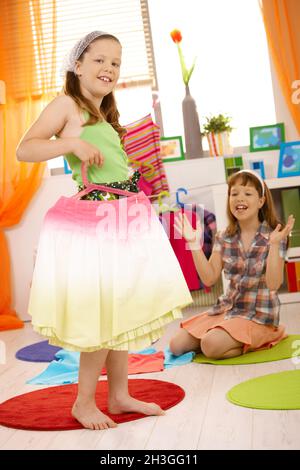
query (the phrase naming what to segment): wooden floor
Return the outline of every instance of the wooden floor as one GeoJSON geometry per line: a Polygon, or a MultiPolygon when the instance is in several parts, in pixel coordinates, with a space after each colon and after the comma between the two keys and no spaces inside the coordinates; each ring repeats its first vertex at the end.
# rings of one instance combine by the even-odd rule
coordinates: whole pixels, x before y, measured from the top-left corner
{"type": "MultiPolygon", "coordinates": [[[[289,359],[276,362],[238,366],[218,366],[197,364],[193,363],[157,373],[133,376],[139,378],[151,378],[171,381],[183,387],[186,393],[185,399],[162,417],[151,417],[119,425],[118,428],[104,431],[79,430],[69,431],[26,431],[0,427],[0,449],[101,449],[105,450],[160,449],[181,450],[190,449],[300,449],[300,410],[292,411],[254,410],[236,406],[228,402],[225,397],[226,392],[234,385],[250,378],[270,373],[293,369],[297,366],[289,359]]],[[[0,366],[0,402],[17,395],[44,387],[26,385],[26,380],[45,370],[46,364],[19,361],[14,357],[17,349],[42,339],[33,332],[29,323],[24,329],[0,333],[0,339],[6,343],[7,355],[6,364],[0,366]]],[[[300,333],[300,304],[284,304],[281,309],[281,318],[289,333],[300,333]]],[[[177,327],[178,321],[168,327],[164,337],[154,346],[162,350],[177,327]]],[[[190,309],[185,314],[186,318],[196,312],[190,309]]]]}

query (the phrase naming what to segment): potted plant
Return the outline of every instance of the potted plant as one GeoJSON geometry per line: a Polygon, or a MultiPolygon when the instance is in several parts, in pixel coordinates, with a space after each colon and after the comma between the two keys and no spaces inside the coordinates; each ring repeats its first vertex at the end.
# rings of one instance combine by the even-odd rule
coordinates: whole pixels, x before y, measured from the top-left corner
{"type": "Polygon", "coordinates": [[[232,148],[230,144],[230,134],[233,129],[230,124],[231,120],[231,117],[220,114],[218,115],[205,118],[206,122],[203,127],[204,129],[204,135],[208,138],[210,156],[231,155],[233,152],[232,148]]]}

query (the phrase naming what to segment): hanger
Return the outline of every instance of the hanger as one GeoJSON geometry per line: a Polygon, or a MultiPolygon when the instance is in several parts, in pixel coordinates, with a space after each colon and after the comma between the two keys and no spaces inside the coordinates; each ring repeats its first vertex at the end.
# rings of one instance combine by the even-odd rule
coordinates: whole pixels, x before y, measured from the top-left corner
{"type": "Polygon", "coordinates": [[[145,174],[145,176],[151,178],[154,174],[155,170],[154,165],[146,162],[140,162],[130,158],[129,156],[128,161],[136,167],[139,168],[145,167],[148,168],[149,172],[147,171],[145,174]]]}
{"type": "Polygon", "coordinates": [[[148,163],[146,162],[142,162],[140,165],[140,167],[147,167],[149,171],[145,173],[145,177],[146,176],[150,178],[154,175],[155,169],[153,165],[153,164],[148,163]]]}
{"type": "Polygon", "coordinates": [[[175,207],[170,207],[168,204],[164,203],[164,205],[161,201],[161,198],[164,197],[170,197],[170,193],[167,191],[161,191],[157,197],[159,209],[159,213],[171,212],[175,212],[179,209],[175,207]]]}
{"type": "Polygon", "coordinates": [[[159,212],[161,213],[165,212],[169,210],[169,206],[166,204],[162,204],[161,199],[166,196],[166,197],[170,197],[170,193],[167,191],[162,191],[158,194],[157,199],[159,208],[159,212]]]}
{"type": "Polygon", "coordinates": [[[188,192],[185,188],[181,187],[177,189],[176,194],[176,204],[182,208],[184,207],[184,203],[182,203],[179,199],[179,193],[182,192],[187,195],[188,193],[188,192]]]}

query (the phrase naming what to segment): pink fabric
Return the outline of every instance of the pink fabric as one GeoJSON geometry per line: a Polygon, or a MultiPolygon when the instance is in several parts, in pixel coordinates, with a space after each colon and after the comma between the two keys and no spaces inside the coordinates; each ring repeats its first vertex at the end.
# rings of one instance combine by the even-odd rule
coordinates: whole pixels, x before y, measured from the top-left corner
{"type": "Polygon", "coordinates": [[[138,185],[139,190],[144,192],[147,196],[151,195],[153,191],[152,185],[145,180],[143,176],[141,176],[139,180],[138,185]]]}
{"type": "Polygon", "coordinates": [[[131,221],[130,211],[135,205],[139,204],[142,209],[142,216],[144,228],[149,228],[151,218],[153,217],[151,204],[143,192],[135,193],[114,188],[111,188],[111,192],[129,197],[114,200],[104,201],[99,204],[99,201],[92,201],[80,200],[80,197],[95,188],[107,191],[107,187],[99,185],[90,184],[87,178],[87,170],[86,165],[82,163],[81,168],[82,178],[86,187],[86,189],[78,193],[72,197],[66,197],[62,196],[48,212],[45,219],[45,224],[55,225],[60,229],[75,231],[97,232],[102,222],[107,222],[113,230],[118,232],[127,228],[127,222],[131,221]]]}
{"type": "MultiPolygon", "coordinates": [[[[156,353],[150,354],[136,354],[132,353],[128,354],[128,374],[132,374],[147,373],[163,371],[164,369],[164,353],[161,351],[156,353]]],[[[107,373],[106,368],[103,368],[102,375],[106,375],[107,373]]]]}
{"type": "MultiPolygon", "coordinates": [[[[182,238],[178,238],[178,233],[175,231],[174,226],[175,217],[179,214],[180,210],[176,212],[168,212],[161,214],[162,223],[169,237],[170,242],[176,256],[179,262],[186,281],[188,286],[190,290],[198,290],[200,287],[200,281],[196,269],[191,251],[188,248],[186,241],[182,238]]],[[[185,209],[184,212],[191,224],[193,228],[196,228],[196,224],[199,217],[195,212],[189,211],[185,209]]]]}
{"type": "Polygon", "coordinates": [[[55,226],[59,229],[74,231],[92,232],[96,233],[103,224],[104,229],[107,222],[107,231],[110,226],[111,232],[122,233],[127,230],[131,220],[135,218],[133,210],[137,203],[142,211],[137,215],[143,224],[140,230],[149,230],[153,216],[152,211],[152,207],[148,199],[142,191],[128,198],[104,201],[99,204],[99,201],[93,201],[79,200],[72,198],[62,196],[47,213],[45,220],[45,226],[55,226]]]}

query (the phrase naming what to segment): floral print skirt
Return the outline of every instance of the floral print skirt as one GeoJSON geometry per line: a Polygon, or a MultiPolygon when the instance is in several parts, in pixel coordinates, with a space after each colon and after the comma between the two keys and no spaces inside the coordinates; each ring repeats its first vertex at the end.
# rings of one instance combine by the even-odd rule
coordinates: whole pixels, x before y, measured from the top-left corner
{"type": "MultiPolygon", "coordinates": [[[[139,191],[138,186],[138,182],[141,176],[139,171],[135,171],[130,179],[122,181],[102,184],[100,185],[104,186],[108,186],[108,191],[106,192],[99,190],[93,190],[89,193],[81,198],[81,200],[96,201],[107,201],[119,199],[120,196],[109,191],[109,188],[113,188],[125,190],[136,193],[139,191]]],[[[84,185],[80,185],[78,188],[79,192],[86,188],[84,185]]]]}

